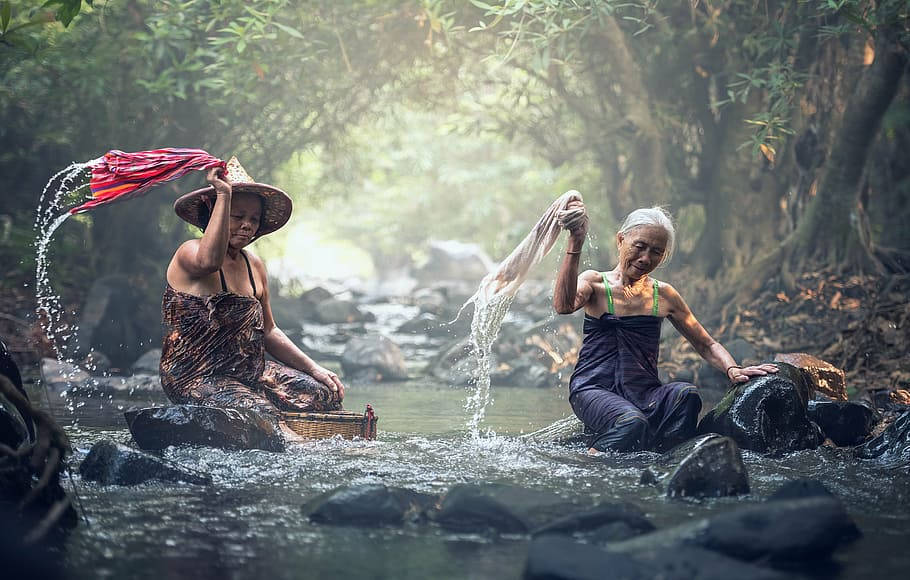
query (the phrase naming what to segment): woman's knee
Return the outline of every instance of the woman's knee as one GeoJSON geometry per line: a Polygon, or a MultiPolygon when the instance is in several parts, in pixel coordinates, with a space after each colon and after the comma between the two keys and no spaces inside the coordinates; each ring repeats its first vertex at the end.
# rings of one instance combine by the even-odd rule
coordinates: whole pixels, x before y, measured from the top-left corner
{"type": "Polygon", "coordinates": [[[618,419],[611,428],[602,433],[596,434],[592,437],[590,446],[599,451],[605,451],[609,450],[626,452],[644,450],[648,448],[649,440],[649,424],[645,415],[636,409],[628,412],[618,419]]]}

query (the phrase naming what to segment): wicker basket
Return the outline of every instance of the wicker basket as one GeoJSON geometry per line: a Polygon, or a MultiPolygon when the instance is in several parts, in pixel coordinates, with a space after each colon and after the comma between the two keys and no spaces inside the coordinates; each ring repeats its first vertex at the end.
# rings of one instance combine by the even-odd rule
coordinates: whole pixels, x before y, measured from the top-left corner
{"type": "Polygon", "coordinates": [[[364,414],[349,411],[317,412],[305,412],[301,413],[289,412],[284,412],[284,419],[289,428],[302,437],[310,439],[318,439],[327,438],[339,435],[346,439],[352,439],[356,437],[371,440],[376,439],[378,416],[375,415],[371,405],[367,405],[364,414]]]}

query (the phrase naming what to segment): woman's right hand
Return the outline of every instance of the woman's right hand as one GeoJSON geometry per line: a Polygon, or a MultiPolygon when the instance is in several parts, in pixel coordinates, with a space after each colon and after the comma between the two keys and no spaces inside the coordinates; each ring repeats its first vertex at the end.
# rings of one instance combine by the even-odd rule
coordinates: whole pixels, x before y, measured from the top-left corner
{"type": "Polygon", "coordinates": [[[217,167],[215,167],[208,170],[206,177],[207,182],[210,183],[214,188],[217,195],[231,195],[232,191],[232,187],[229,181],[225,178],[221,177],[223,170],[217,167]]]}
{"type": "Polygon", "coordinates": [[[588,216],[584,203],[580,199],[570,201],[559,217],[559,224],[564,228],[569,230],[572,237],[584,240],[587,234],[588,228],[588,216]]]}

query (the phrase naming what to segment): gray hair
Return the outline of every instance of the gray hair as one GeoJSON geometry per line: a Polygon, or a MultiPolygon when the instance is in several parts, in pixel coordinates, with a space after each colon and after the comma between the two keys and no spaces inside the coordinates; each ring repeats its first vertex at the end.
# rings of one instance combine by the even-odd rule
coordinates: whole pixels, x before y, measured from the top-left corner
{"type": "Polygon", "coordinates": [[[619,229],[618,233],[625,234],[631,230],[641,226],[658,226],[664,229],[668,234],[667,246],[660,264],[662,266],[669,262],[675,250],[675,238],[676,234],[675,229],[671,215],[663,208],[659,206],[655,206],[650,208],[640,208],[633,211],[626,217],[619,229]]]}

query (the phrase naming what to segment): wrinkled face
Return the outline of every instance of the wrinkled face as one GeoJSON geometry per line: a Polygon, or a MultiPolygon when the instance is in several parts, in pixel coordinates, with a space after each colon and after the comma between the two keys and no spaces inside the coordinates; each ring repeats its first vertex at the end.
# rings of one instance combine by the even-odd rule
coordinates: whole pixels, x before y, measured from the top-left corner
{"type": "Polygon", "coordinates": [[[231,204],[229,234],[230,232],[229,246],[239,249],[249,244],[252,240],[259,228],[262,211],[262,201],[260,197],[254,194],[243,192],[233,193],[231,204]]]}
{"type": "Polygon", "coordinates": [[[622,273],[631,280],[638,280],[651,272],[660,264],[664,257],[668,241],[668,235],[665,229],[659,226],[648,225],[636,227],[624,233],[617,234],[617,243],[619,251],[619,263],[622,273]]]}

